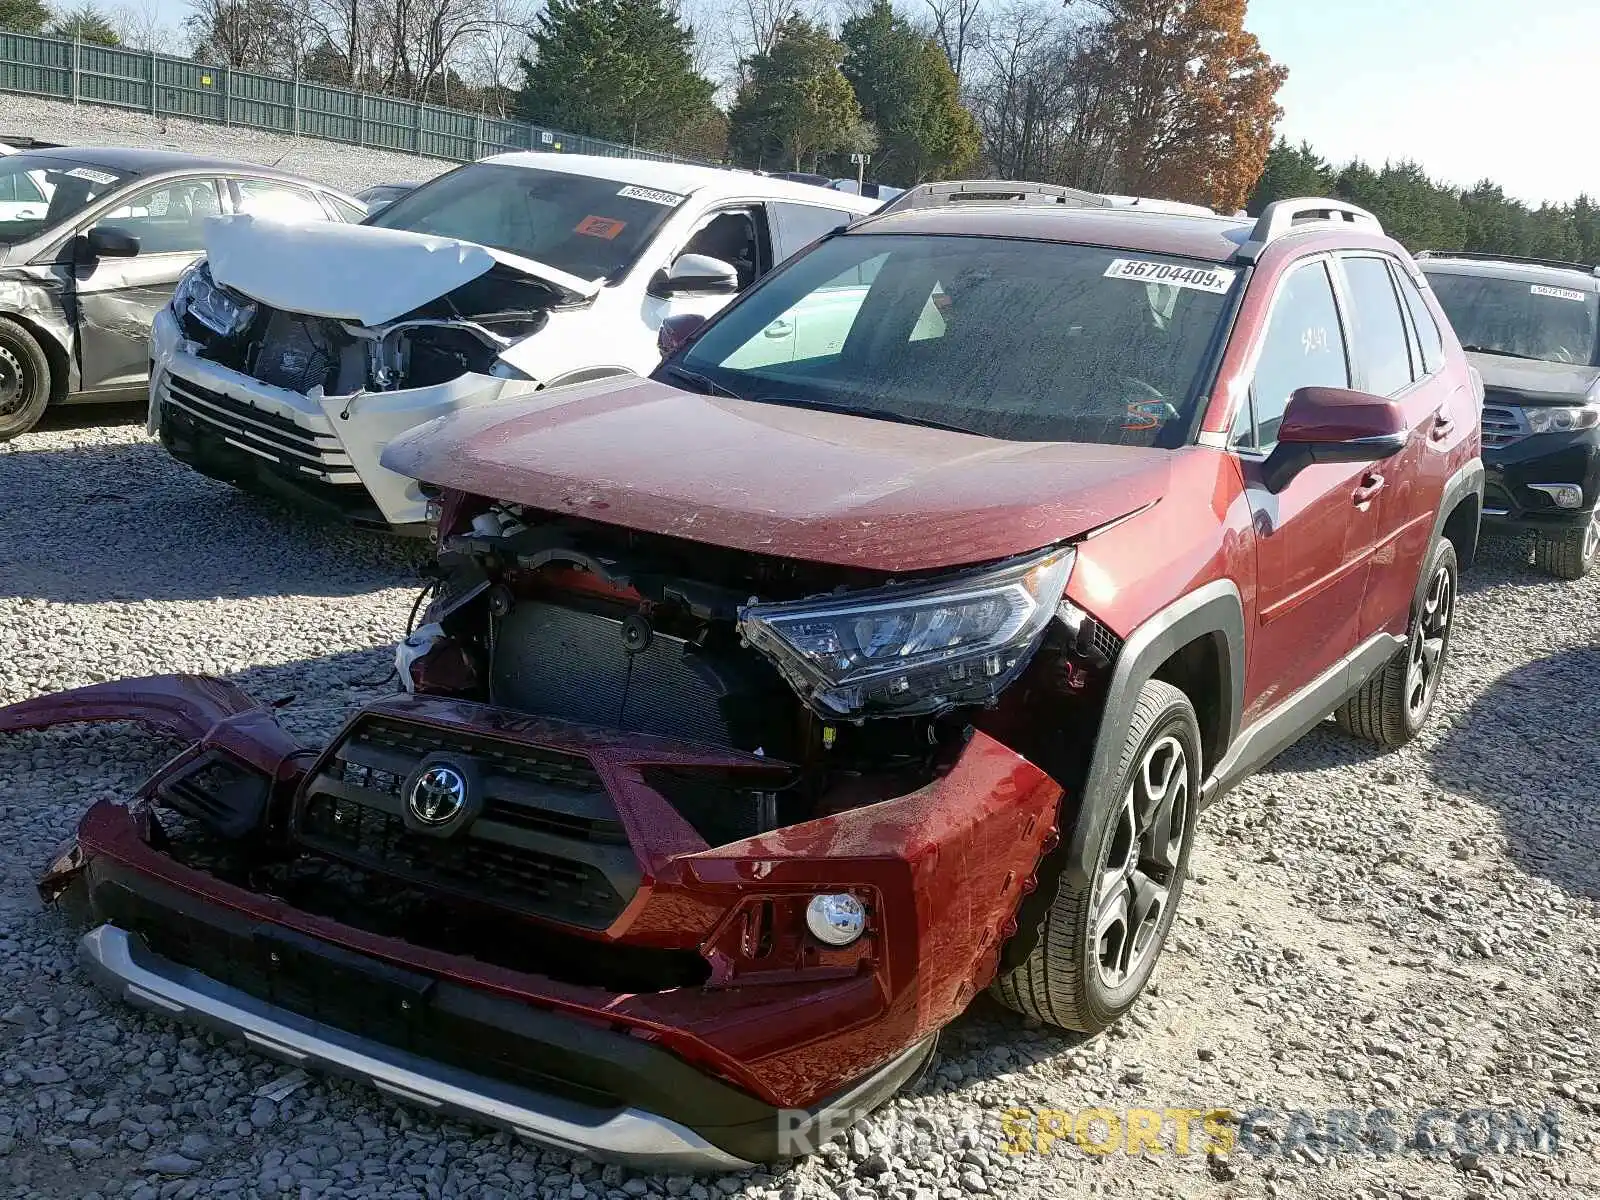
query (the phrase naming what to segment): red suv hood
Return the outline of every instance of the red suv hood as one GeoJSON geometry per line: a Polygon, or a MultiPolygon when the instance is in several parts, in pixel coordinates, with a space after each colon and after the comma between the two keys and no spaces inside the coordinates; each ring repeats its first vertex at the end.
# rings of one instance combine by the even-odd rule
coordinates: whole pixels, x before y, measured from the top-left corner
{"type": "Polygon", "coordinates": [[[382,464],[414,479],[465,492],[640,530],[770,555],[895,573],[983,562],[1025,552],[1077,535],[1159,499],[1166,488],[1171,452],[1093,444],[1012,442],[886,421],[694,394],[652,380],[631,378],[562,389],[547,396],[476,407],[428,423],[390,443],[382,464]]]}

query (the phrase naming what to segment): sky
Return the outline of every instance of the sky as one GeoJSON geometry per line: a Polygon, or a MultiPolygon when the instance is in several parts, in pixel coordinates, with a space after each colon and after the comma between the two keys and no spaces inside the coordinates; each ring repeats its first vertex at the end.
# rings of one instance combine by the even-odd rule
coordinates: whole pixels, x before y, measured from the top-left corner
{"type": "Polygon", "coordinates": [[[1278,131],[1293,142],[1308,140],[1319,154],[1339,165],[1356,156],[1377,167],[1387,160],[1412,159],[1440,181],[1466,186],[1487,177],[1526,202],[1570,202],[1581,192],[1600,195],[1600,0],[1250,0],[1245,27],[1258,36],[1266,52],[1290,71],[1278,98],[1284,112],[1278,131]]]}
{"type": "MultiPolygon", "coordinates": [[[[1412,159],[1440,181],[1465,186],[1490,177],[1511,195],[1528,202],[1570,202],[1581,192],[1600,192],[1600,0],[1249,0],[1246,27],[1257,35],[1268,54],[1290,70],[1278,100],[1285,111],[1278,130],[1292,141],[1308,140],[1322,156],[1340,165],[1356,156],[1377,167],[1387,160],[1412,159]]],[[[184,0],[140,0],[154,3],[167,21],[176,24],[188,10],[184,0]]]]}

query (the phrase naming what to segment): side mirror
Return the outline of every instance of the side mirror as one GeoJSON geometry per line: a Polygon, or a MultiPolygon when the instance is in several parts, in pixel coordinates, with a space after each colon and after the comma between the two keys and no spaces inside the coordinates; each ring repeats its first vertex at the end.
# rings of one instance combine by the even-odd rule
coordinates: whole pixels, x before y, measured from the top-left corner
{"type": "Polygon", "coordinates": [[[1314,463],[1375,462],[1402,451],[1410,437],[1401,406],[1392,400],[1348,389],[1306,386],[1293,393],[1278,431],[1276,446],[1264,464],[1263,478],[1269,492],[1280,493],[1299,472],[1314,463]]]}
{"type": "Polygon", "coordinates": [[[665,318],[658,332],[658,350],[663,358],[670,356],[685,344],[706,324],[707,318],[699,314],[679,314],[665,318]]]}
{"type": "Polygon", "coordinates": [[[668,296],[684,294],[732,295],[739,291],[738,271],[731,263],[706,255],[687,253],[678,257],[666,272],[658,272],[649,289],[658,296],[668,296]]]}
{"type": "Polygon", "coordinates": [[[133,257],[139,254],[141,246],[139,238],[116,226],[95,226],[77,239],[77,256],[81,262],[108,257],[133,257]]]}

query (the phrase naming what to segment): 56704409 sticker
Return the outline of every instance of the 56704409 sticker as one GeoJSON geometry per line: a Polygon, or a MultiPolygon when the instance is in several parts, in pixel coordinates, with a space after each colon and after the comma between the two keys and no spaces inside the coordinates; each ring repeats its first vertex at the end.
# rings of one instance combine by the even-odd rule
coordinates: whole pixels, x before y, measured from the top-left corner
{"type": "Polygon", "coordinates": [[[1193,267],[1149,260],[1119,258],[1112,261],[1104,273],[1103,277],[1166,285],[1221,294],[1228,292],[1237,274],[1233,269],[1220,267],[1193,267]]]}

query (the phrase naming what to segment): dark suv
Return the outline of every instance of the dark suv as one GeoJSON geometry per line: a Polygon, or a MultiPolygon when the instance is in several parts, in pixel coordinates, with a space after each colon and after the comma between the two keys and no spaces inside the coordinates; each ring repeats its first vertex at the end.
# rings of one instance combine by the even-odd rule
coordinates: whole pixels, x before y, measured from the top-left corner
{"type": "Polygon", "coordinates": [[[1482,254],[1423,254],[1420,265],[1484,383],[1483,442],[1487,475],[1484,519],[1491,527],[1533,533],[1535,561],[1548,572],[1569,580],[1584,576],[1600,561],[1600,267],[1482,254]]]}
{"type": "Polygon", "coordinates": [[[1098,1031],[1131,1008],[1150,975],[1177,909],[1199,810],[1326,717],[1383,746],[1408,741],[1430,713],[1449,648],[1458,567],[1474,555],[1482,487],[1476,381],[1407,255],[1367,213],[1330,200],[1283,201],[1250,221],[1083,208],[1042,186],[1007,204],[934,189],[820,241],[692,335],[648,378],[609,379],[443,417],[391,444],[385,463],[433,488],[438,567],[421,621],[396,654],[403,692],[356,712],[327,748],[304,748],[230,683],[182,675],[108,683],[0,708],[0,730],[88,720],[140,719],[194,741],[128,804],[97,803],[40,885],[87,924],[87,969],[119,996],[247,1039],[262,1051],[368,1078],[388,1093],[609,1159],[721,1168],[811,1149],[922,1069],[942,1028],[986,986],[1015,1008],[1066,1029],[1098,1031]]]}

